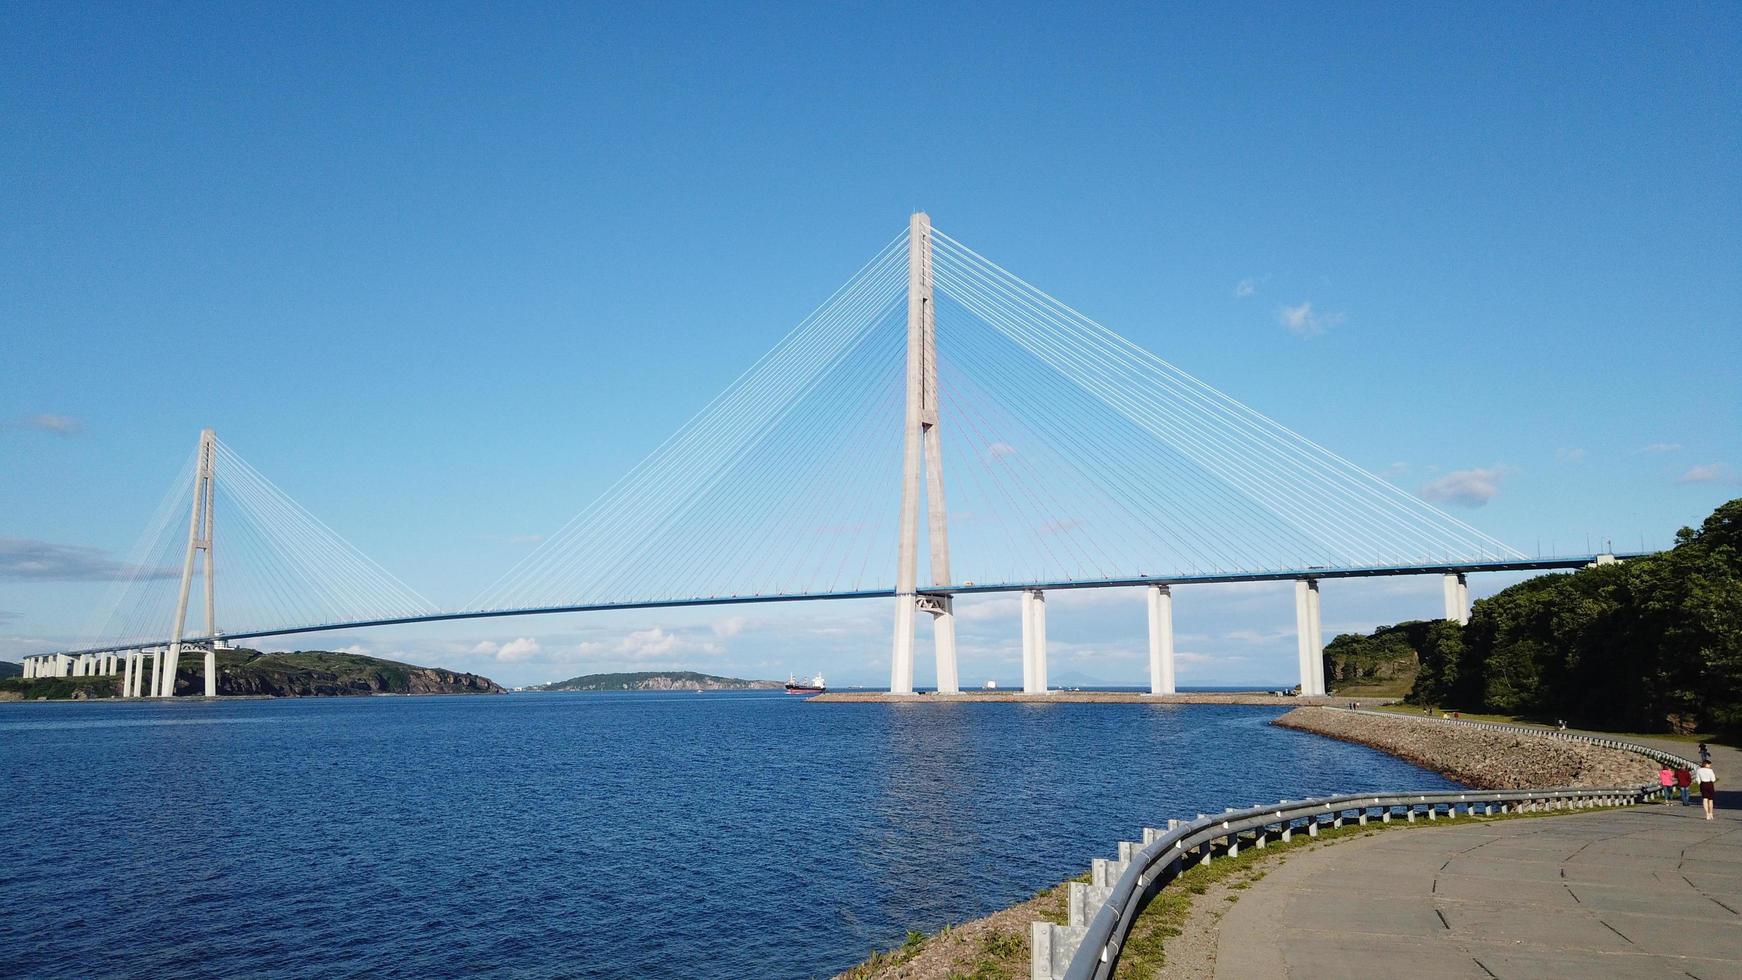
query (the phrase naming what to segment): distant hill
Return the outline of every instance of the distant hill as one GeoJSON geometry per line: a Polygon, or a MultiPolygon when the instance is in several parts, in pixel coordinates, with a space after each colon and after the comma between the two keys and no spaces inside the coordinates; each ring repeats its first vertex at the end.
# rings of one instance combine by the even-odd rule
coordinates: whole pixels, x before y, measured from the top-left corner
{"type": "Polygon", "coordinates": [[[0,678],[17,676],[21,676],[23,671],[22,664],[5,661],[0,661],[0,678]]]}
{"type": "MultiPolygon", "coordinates": [[[[265,653],[250,648],[218,651],[218,694],[283,697],[400,694],[505,693],[505,689],[487,677],[435,667],[427,667],[342,652],[320,651],[265,653]]],[[[0,696],[34,699],[85,699],[119,697],[122,677],[49,678],[26,680],[17,676],[0,680],[0,696]]],[[[203,653],[196,651],[185,652],[174,681],[177,695],[204,694],[203,653]]],[[[147,686],[149,690],[150,664],[146,659],[147,686]]]]}
{"type": "Polygon", "coordinates": [[[547,684],[529,687],[524,690],[542,692],[587,691],[743,690],[762,689],[781,689],[784,682],[768,680],[752,680],[712,675],[691,671],[645,671],[639,672],[589,674],[547,684]]]}

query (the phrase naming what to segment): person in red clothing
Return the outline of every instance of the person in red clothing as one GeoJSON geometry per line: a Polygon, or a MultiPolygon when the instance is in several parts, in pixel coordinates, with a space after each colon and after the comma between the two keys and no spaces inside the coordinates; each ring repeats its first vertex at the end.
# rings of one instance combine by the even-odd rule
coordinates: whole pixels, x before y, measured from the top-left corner
{"type": "Polygon", "coordinates": [[[1684,766],[1676,769],[1675,774],[1676,784],[1679,789],[1682,805],[1686,806],[1690,804],[1690,788],[1692,784],[1692,771],[1684,766]]]}
{"type": "Polygon", "coordinates": [[[1659,775],[1660,785],[1660,803],[1666,804],[1671,801],[1672,789],[1675,784],[1675,775],[1669,765],[1665,764],[1660,769],[1659,775]]]}

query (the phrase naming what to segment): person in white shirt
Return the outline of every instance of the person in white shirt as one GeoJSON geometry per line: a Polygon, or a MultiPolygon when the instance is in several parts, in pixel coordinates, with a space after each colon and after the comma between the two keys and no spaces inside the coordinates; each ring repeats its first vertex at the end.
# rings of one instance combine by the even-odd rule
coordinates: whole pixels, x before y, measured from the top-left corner
{"type": "Polygon", "coordinates": [[[1699,786],[1706,820],[1714,819],[1715,792],[1716,774],[1708,762],[1703,764],[1695,771],[1694,778],[1699,786]]]}

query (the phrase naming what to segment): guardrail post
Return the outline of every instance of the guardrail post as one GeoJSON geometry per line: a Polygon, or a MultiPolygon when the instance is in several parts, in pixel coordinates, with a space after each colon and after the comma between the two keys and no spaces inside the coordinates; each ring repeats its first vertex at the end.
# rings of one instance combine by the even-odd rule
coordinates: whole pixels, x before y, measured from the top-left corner
{"type": "Polygon", "coordinates": [[[1309,837],[1315,838],[1318,836],[1319,824],[1317,815],[1312,815],[1307,817],[1307,823],[1306,825],[1309,837]]]}

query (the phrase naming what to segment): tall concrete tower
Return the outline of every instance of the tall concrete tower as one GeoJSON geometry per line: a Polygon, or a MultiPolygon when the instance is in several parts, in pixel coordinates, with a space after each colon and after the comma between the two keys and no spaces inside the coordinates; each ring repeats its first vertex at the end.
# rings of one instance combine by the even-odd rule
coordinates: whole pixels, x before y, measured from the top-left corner
{"type": "Polygon", "coordinates": [[[208,428],[201,431],[187,546],[168,652],[154,680],[157,696],[169,697],[174,695],[174,682],[179,660],[196,554],[203,551],[203,569],[206,633],[210,642],[205,657],[205,695],[216,697],[216,669],[214,648],[216,644],[215,593],[213,554],[213,466],[215,451],[215,432],[208,428]]]}
{"type": "Polygon", "coordinates": [[[930,219],[924,212],[911,215],[909,243],[908,327],[903,473],[891,684],[891,693],[913,694],[913,652],[915,612],[922,611],[932,614],[937,658],[937,686],[940,693],[959,693],[952,600],[948,595],[923,595],[918,592],[917,546],[920,507],[925,507],[928,524],[927,543],[934,588],[951,584],[940,432],[932,269],[932,249],[930,219]]]}

